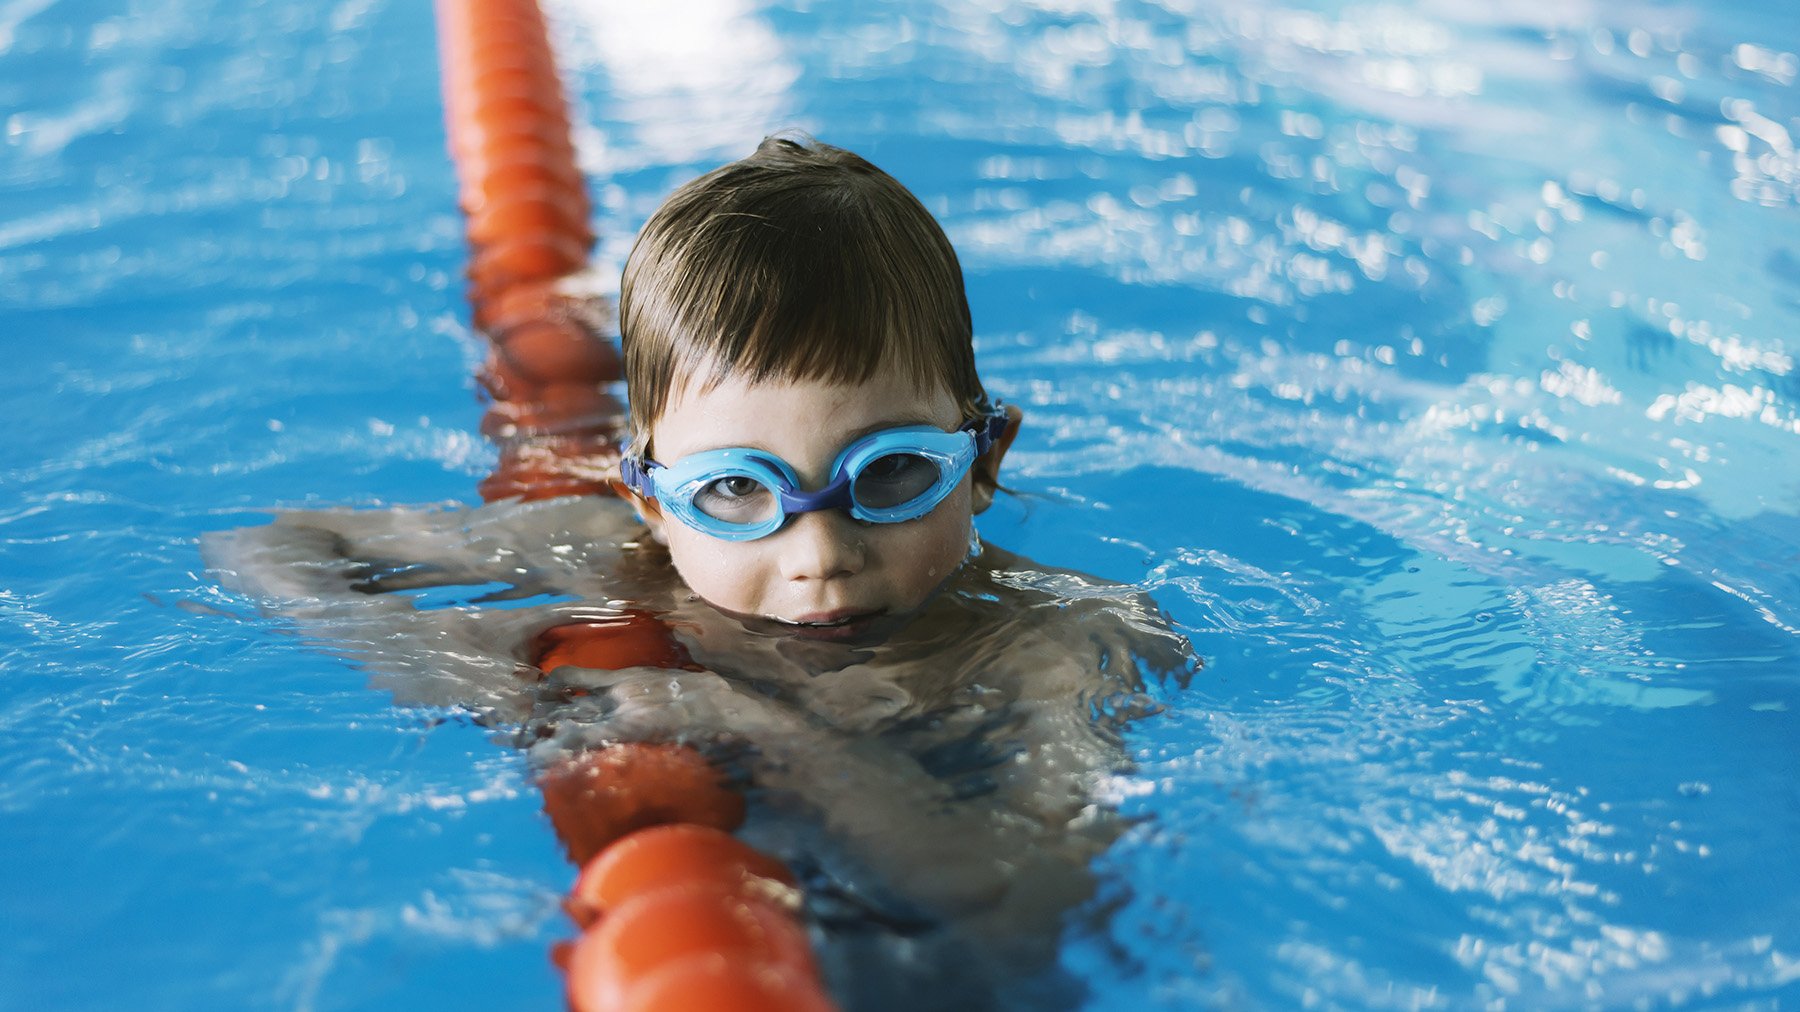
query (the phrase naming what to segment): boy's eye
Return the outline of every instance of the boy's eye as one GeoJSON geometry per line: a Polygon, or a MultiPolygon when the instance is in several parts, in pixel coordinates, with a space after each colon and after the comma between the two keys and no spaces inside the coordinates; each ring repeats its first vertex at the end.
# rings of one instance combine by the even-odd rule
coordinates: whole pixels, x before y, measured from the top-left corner
{"type": "Polygon", "coordinates": [[[763,488],[760,482],[750,477],[741,475],[734,475],[718,479],[706,486],[705,491],[726,498],[741,498],[755,494],[763,488]]]}
{"type": "Polygon", "coordinates": [[[923,495],[938,481],[940,473],[936,464],[926,457],[912,453],[894,453],[880,457],[864,466],[855,477],[853,494],[857,501],[867,507],[880,509],[894,507],[923,495]]]}
{"type": "Polygon", "coordinates": [[[731,523],[756,523],[771,516],[775,508],[775,498],[763,484],[754,478],[743,475],[729,475],[714,480],[701,487],[694,495],[692,501],[695,507],[708,516],[731,523]]]}

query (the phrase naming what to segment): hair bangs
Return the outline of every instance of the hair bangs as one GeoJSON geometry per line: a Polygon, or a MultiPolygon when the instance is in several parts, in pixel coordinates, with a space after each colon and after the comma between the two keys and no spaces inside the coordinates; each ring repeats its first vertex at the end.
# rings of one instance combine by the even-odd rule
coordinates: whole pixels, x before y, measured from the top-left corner
{"type": "Polygon", "coordinates": [[[696,382],[706,389],[728,380],[864,383],[885,372],[919,390],[940,384],[969,411],[987,401],[975,371],[970,320],[960,267],[945,235],[926,209],[892,177],[842,149],[772,138],[749,158],[715,171],[678,190],[646,225],[628,261],[621,293],[620,318],[635,444],[642,449],[651,426],[680,386],[696,382]]]}

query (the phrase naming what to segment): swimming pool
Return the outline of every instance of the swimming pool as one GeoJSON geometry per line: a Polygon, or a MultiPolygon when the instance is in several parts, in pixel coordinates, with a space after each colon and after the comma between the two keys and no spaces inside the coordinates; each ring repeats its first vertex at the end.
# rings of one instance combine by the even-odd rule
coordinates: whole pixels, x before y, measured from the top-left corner
{"type": "MultiPolygon", "coordinates": [[[[984,376],[1030,415],[1008,479],[1023,492],[983,518],[984,537],[1029,556],[1147,587],[1195,642],[1208,667],[1129,739],[1138,768],[1112,784],[1113,801],[1141,822],[1101,860],[1110,914],[1070,925],[1062,962],[1091,984],[1087,1007],[1778,1006],[1800,996],[1800,522],[1794,326],[1800,315],[1799,15],[1720,4],[1164,4],[1082,2],[772,6],[695,0],[676,16],[555,5],[609,258],[670,186],[789,125],[863,152],[914,188],[945,223],[967,267],[984,376]]],[[[8,688],[0,817],[0,992],[21,1008],[555,1007],[560,982],[544,951],[568,930],[554,906],[569,877],[517,753],[453,712],[398,709],[357,671],[209,580],[194,544],[201,533],[263,522],[269,508],[469,503],[486,468],[459,277],[464,257],[424,6],[369,2],[144,5],[12,0],[0,6],[0,314],[11,438],[0,452],[0,642],[8,688]]]]}

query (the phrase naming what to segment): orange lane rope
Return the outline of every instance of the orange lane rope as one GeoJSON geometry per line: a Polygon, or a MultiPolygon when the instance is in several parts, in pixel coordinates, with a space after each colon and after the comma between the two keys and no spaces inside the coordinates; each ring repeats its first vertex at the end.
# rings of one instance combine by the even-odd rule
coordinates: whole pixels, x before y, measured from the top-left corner
{"type": "MultiPolygon", "coordinates": [[[[566,973],[568,1005],[576,1012],[828,1012],[835,1008],[825,990],[803,920],[794,877],[780,862],[730,835],[744,821],[745,801],[695,749],[676,744],[618,743],[570,757],[541,775],[545,808],[572,861],[582,869],[564,906],[582,934],[555,954],[566,973]]],[[[545,673],[565,664],[611,669],[641,666],[688,668],[693,662],[661,621],[649,614],[629,612],[614,620],[553,628],[541,636],[538,665],[545,673]]]]}
{"type": "Polygon", "coordinates": [[[622,377],[617,350],[599,331],[605,324],[604,308],[596,299],[572,291],[567,279],[585,269],[595,237],[588,223],[590,205],[571,142],[567,107],[549,45],[546,22],[533,0],[439,0],[436,4],[447,128],[471,253],[468,275],[473,321],[489,342],[489,354],[477,378],[491,401],[481,429],[498,444],[501,461],[479,490],[486,500],[605,492],[616,469],[615,446],[624,407],[601,386],[622,377]]]}
{"type": "MultiPolygon", "coordinates": [[[[472,318],[490,347],[478,379],[491,401],[481,429],[499,445],[500,461],[479,489],[485,500],[607,493],[615,475],[623,406],[602,387],[621,378],[619,355],[605,335],[605,308],[567,282],[586,268],[594,240],[588,198],[570,139],[568,111],[537,0],[436,0],[446,121],[471,253],[468,275],[472,318]]],[[[828,1012],[832,1009],[812,951],[793,877],[782,864],[730,835],[744,819],[744,800],[698,752],[684,745],[621,742],[570,757],[540,774],[545,809],[580,873],[564,906],[581,933],[553,954],[566,973],[568,1006],[577,1012],[828,1012]]],[[[557,626],[539,636],[537,666],[544,673],[569,663],[594,668],[690,667],[686,652],[654,615],[630,612],[613,619],[557,626]]]]}

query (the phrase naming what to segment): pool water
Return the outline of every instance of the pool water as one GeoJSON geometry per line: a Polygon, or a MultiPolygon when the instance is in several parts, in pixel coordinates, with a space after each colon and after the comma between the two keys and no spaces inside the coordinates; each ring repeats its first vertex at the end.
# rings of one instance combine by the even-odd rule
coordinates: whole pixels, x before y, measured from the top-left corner
{"type": "MultiPolygon", "coordinates": [[[[1029,418],[1008,462],[1016,494],[982,518],[984,537],[1027,556],[1145,587],[1193,641],[1206,668],[1129,733],[1134,768],[1106,786],[1134,827],[1098,861],[1104,896],[1068,924],[1060,951],[1089,1008],[1783,1007],[1800,1002],[1800,311],[1800,14],[1779,5],[1684,4],[1103,2],[602,4],[552,3],[595,195],[603,261],[618,263],[638,225],[670,187],[790,126],[862,152],[909,184],[944,222],[966,265],[984,377],[1029,418]]],[[[266,523],[270,509],[469,504],[494,455],[479,433],[454,181],[444,150],[427,4],[1,1],[0,312],[9,438],[0,450],[0,769],[0,1008],[553,1008],[561,999],[546,949],[569,931],[555,905],[570,876],[519,752],[455,711],[397,706],[356,667],[214,581],[196,547],[202,533],[266,523]]]]}

